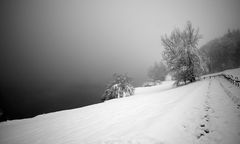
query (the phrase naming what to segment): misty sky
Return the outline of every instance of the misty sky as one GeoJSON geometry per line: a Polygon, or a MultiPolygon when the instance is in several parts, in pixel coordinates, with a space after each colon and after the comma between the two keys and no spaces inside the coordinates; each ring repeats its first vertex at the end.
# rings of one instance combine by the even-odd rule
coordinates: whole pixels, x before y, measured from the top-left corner
{"type": "Polygon", "coordinates": [[[177,1],[169,0],[149,0],[141,1],[121,0],[117,1],[113,0],[38,0],[26,0],[16,1],[6,0],[6,2],[1,2],[1,55],[0,59],[1,69],[1,79],[5,82],[33,81],[37,82],[44,81],[77,81],[93,83],[97,83],[110,78],[114,72],[125,73],[134,78],[137,84],[140,84],[147,79],[147,70],[156,61],[161,60],[161,52],[163,48],[161,45],[161,35],[168,34],[176,27],[183,28],[189,19],[195,27],[199,27],[203,38],[200,42],[200,46],[212,39],[222,36],[229,29],[240,29],[239,10],[240,0],[175,0],[177,1]]]}

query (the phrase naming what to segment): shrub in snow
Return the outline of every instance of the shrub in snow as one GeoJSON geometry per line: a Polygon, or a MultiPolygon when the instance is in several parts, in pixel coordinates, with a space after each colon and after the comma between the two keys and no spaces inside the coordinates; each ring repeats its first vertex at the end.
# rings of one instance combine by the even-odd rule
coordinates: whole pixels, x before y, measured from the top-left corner
{"type": "Polygon", "coordinates": [[[114,77],[114,81],[113,81],[109,84],[108,85],[103,95],[102,96],[101,100],[103,101],[116,98],[120,98],[130,96],[134,94],[134,87],[131,85],[132,79],[125,74],[125,75],[118,74],[114,74],[113,77],[114,77]]]}

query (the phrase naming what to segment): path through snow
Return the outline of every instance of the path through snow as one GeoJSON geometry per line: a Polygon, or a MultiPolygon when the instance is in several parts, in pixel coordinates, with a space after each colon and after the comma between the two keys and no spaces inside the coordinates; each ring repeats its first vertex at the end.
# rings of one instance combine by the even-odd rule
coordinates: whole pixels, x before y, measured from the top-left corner
{"type": "Polygon", "coordinates": [[[137,88],[136,95],[131,97],[111,100],[103,103],[89,106],[77,109],[63,111],[42,115],[29,119],[17,120],[0,123],[0,144],[39,144],[43,143],[60,144],[77,144],[81,143],[92,144],[166,144],[196,144],[200,143],[205,144],[239,144],[240,140],[240,111],[234,101],[226,90],[230,91],[235,97],[240,97],[238,92],[239,88],[235,87],[229,87],[229,82],[221,78],[215,78],[217,79],[199,81],[194,83],[179,87],[170,89],[171,87],[170,82],[156,87],[144,88],[137,88]]]}

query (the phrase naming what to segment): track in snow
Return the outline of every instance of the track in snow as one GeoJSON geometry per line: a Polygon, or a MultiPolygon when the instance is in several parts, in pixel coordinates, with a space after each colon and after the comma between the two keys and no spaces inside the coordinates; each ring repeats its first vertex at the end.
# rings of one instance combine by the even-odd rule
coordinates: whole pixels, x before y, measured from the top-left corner
{"type": "Polygon", "coordinates": [[[51,143],[56,144],[68,143],[75,144],[81,143],[94,144],[143,144],[169,144],[182,143],[186,144],[201,143],[214,143],[239,144],[240,140],[240,113],[235,104],[224,90],[222,86],[226,87],[233,95],[237,95],[237,90],[233,87],[229,88],[227,82],[219,78],[210,80],[199,81],[188,85],[170,89],[169,83],[158,87],[146,88],[138,88],[135,96],[115,100],[111,100],[103,103],[76,109],[47,114],[35,117],[36,118],[5,122],[0,124],[0,143],[23,144],[51,143]]]}
{"type": "MultiPolygon", "coordinates": [[[[210,87],[205,102],[205,108],[204,106],[205,113],[202,119],[202,123],[200,125],[201,132],[198,136],[199,140],[195,143],[213,143],[234,144],[238,144],[240,141],[240,114],[235,105],[235,99],[232,97],[239,97],[239,95],[234,96],[230,91],[226,89],[224,85],[226,84],[227,85],[222,78],[217,78],[213,80],[210,80],[210,87]]],[[[235,86],[235,91],[238,90],[237,86],[236,88],[235,86]]]]}

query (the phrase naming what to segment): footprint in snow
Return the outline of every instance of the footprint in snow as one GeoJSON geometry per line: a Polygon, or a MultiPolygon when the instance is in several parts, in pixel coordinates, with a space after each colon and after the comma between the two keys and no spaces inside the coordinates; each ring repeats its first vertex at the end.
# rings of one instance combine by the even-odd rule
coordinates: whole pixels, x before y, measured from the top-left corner
{"type": "Polygon", "coordinates": [[[199,139],[203,136],[205,135],[202,133],[200,133],[197,135],[197,139],[199,139]]]}
{"type": "Polygon", "coordinates": [[[203,131],[208,134],[210,132],[208,131],[210,130],[206,129],[203,131]]]}
{"type": "Polygon", "coordinates": [[[240,109],[240,104],[238,104],[237,107],[237,109],[240,109]]]}
{"type": "Polygon", "coordinates": [[[207,122],[209,122],[209,115],[204,115],[203,119],[207,122]]]}

